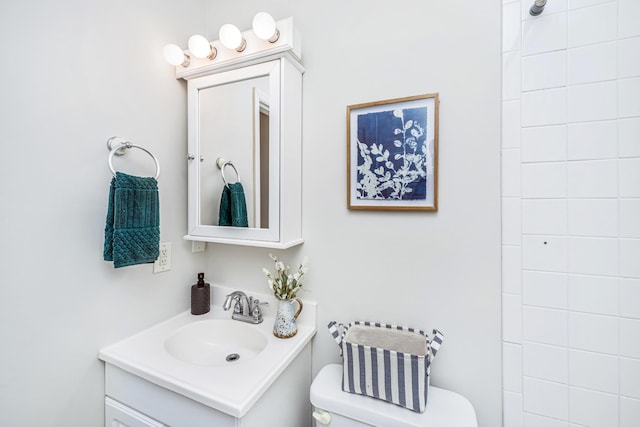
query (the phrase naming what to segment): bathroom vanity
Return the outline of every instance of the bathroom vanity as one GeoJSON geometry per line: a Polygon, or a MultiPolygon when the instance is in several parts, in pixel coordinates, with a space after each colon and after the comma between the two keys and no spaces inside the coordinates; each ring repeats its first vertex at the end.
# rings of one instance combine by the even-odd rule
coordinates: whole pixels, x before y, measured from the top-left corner
{"type": "MultiPolygon", "coordinates": [[[[307,300],[298,321],[299,332],[293,338],[277,339],[272,332],[275,311],[277,306],[275,298],[269,295],[257,295],[259,299],[270,303],[263,311],[264,321],[257,325],[231,320],[231,312],[214,305],[206,315],[193,316],[187,311],[100,351],[99,358],[105,362],[105,425],[121,427],[163,426],[182,427],[238,427],[305,426],[311,423],[311,408],[307,392],[311,383],[311,340],[316,331],[316,304],[307,300]]],[[[222,301],[233,289],[212,285],[212,301],[222,301]]]]}

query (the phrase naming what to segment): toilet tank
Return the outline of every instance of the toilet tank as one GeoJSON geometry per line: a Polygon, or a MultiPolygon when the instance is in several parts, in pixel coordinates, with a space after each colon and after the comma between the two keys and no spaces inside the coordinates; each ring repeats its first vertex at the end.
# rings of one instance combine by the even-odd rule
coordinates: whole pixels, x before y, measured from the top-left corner
{"type": "Polygon", "coordinates": [[[314,380],[310,392],[310,399],[314,409],[314,422],[316,427],[328,426],[333,427],[360,427],[364,426],[375,427],[477,427],[476,415],[473,407],[467,399],[457,393],[431,386],[429,392],[429,399],[424,413],[417,413],[390,403],[370,397],[345,392],[341,390],[342,378],[342,365],[334,364],[323,367],[314,380]]]}

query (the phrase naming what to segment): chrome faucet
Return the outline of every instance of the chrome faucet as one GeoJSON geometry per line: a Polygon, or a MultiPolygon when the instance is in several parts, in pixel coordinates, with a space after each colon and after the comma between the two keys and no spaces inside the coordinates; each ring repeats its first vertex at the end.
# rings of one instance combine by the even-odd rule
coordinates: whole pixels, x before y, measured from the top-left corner
{"type": "Polygon", "coordinates": [[[255,324],[261,323],[263,320],[261,306],[268,306],[268,302],[260,302],[259,300],[247,295],[241,291],[235,291],[227,295],[223,304],[223,310],[228,311],[234,303],[232,318],[233,319],[255,324]]]}

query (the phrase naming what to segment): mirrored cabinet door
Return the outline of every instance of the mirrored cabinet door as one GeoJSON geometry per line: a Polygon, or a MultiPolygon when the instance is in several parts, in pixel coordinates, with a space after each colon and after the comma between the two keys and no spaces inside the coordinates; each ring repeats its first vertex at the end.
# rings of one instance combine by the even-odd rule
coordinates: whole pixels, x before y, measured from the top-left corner
{"type": "Polygon", "coordinates": [[[185,239],[245,245],[284,248],[302,243],[301,220],[301,122],[302,68],[298,62],[286,55],[264,62],[188,79],[188,156],[189,192],[188,233],[185,239]]]}

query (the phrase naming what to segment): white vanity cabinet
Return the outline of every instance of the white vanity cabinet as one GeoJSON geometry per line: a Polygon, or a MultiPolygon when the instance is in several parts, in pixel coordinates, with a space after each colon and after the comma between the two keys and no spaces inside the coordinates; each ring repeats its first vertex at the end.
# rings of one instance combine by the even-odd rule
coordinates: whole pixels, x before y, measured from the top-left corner
{"type": "MultiPolygon", "coordinates": [[[[270,304],[263,308],[263,323],[251,324],[231,319],[231,313],[214,304],[208,313],[196,316],[186,311],[100,350],[98,356],[105,366],[105,427],[310,427],[312,418],[309,392],[312,380],[311,361],[311,341],[316,332],[317,306],[315,302],[305,300],[304,308],[297,320],[298,332],[293,338],[281,339],[272,335],[278,303],[273,295],[253,293],[253,297],[270,304]],[[180,352],[175,352],[176,337],[180,337],[180,352]]],[[[233,289],[215,284],[211,284],[212,301],[222,301],[233,289]]]]}
{"type": "MultiPolygon", "coordinates": [[[[105,427],[111,427],[289,427],[309,427],[311,423],[311,408],[308,397],[311,381],[311,359],[310,344],[306,346],[245,415],[239,418],[232,416],[146,380],[108,363],[105,364],[105,427]]],[[[245,375],[253,375],[250,371],[245,375]]]]}

